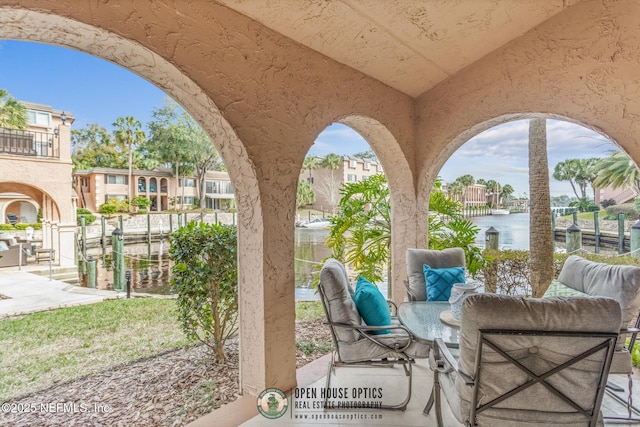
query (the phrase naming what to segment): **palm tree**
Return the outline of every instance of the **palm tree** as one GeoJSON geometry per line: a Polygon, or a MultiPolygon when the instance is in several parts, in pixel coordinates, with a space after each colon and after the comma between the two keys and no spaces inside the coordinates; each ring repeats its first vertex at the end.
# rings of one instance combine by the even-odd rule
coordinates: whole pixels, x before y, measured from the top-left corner
{"type": "Polygon", "coordinates": [[[595,167],[599,171],[592,184],[594,187],[605,187],[610,186],[614,188],[628,188],[633,190],[636,195],[640,195],[640,171],[634,162],[627,154],[622,151],[613,152],[610,156],[599,160],[595,167]]]}
{"type": "Polygon", "coordinates": [[[325,194],[332,208],[332,210],[335,214],[335,207],[338,201],[339,193],[339,187],[340,183],[336,181],[334,173],[343,163],[342,157],[335,154],[331,153],[324,157],[324,159],[320,163],[321,166],[330,170],[330,181],[325,183],[325,194]]]}
{"type": "Polygon", "coordinates": [[[512,195],[515,191],[511,185],[509,184],[505,184],[502,188],[500,194],[501,199],[506,200],[512,195]]]}
{"type": "Polygon", "coordinates": [[[463,208],[463,209],[466,208],[466,198],[467,190],[466,192],[467,187],[472,185],[475,184],[475,180],[473,176],[469,174],[466,174],[462,176],[457,178],[456,181],[458,181],[462,184],[463,188],[462,200],[463,208]]]}
{"type": "Polygon", "coordinates": [[[533,297],[541,297],[553,278],[554,274],[553,259],[553,245],[551,225],[551,213],[548,166],[546,132],[546,120],[542,118],[535,118],[530,120],[529,127],[529,160],[530,194],[531,199],[530,208],[530,277],[533,297]]]}
{"type": "MultiPolygon", "coordinates": [[[[463,197],[465,190],[465,186],[458,180],[457,180],[447,186],[447,188],[449,195],[453,200],[460,201],[463,197]]],[[[464,206],[464,203],[462,203],[462,206],[464,206]]]]}
{"type": "Polygon", "coordinates": [[[25,129],[27,126],[25,107],[14,98],[4,89],[0,89],[0,127],[4,127],[18,129],[25,129]]]}
{"type": "Polygon", "coordinates": [[[554,168],[553,177],[559,181],[569,181],[575,194],[578,199],[586,197],[586,189],[587,185],[592,183],[597,174],[596,165],[599,159],[593,158],[587,159],[567,159],[563,162],[559,162],[554,168]],[[576,184],[580,190],[580,194],[579,195],[576,189],[576,184]]]}
{"type": "Polygon", "coordinates": [[[320,162],[317,156],[306,156],[303,162],[302,169],[304,171],[309,171],[309,184],[312,184],[313,179],[312,174],[312,170],[316,169],[320,166],[320,162]]]}
{"type": "Polygon", "coordinates": [[[117,141],[128,147],[128,196],[129,202],[132,198],[132,184],[133,146],[134,144],[138,145],[143,143],[145,139],[145,134],[142,129],[142,123],[131,116],[127,116],[125,117],[118,117],[112,125],[116,128],[114,131],[114,135],[117,141]]]}

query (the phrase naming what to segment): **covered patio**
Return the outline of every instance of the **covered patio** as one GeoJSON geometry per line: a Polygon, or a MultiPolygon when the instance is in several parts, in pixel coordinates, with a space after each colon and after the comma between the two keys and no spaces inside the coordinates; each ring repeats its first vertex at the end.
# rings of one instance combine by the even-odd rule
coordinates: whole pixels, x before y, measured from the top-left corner
{"type": "MultiPolygon", "coordinates": [[[[258,1],[235,0],[160,2],[44,0],[0,0],[0,38],[51,43],[89,53],[120,65],[146,78],[180,103],[210,135],[229,171],[238,202],[241,378],[243,396],[256,396],[269,386],[288,391],[296,386],[294,312],[294,234],[296,187],[304,157],[320,132],[335,121],[352,127],[370,143],[387,175],[392,197],[392,298],[398,303],[404,298],[405,256],[407,248],[427,246],[428,197],[439,170],[453,152],[473,136],[497,124],[528,117],[550,117],[575,122],[598,131],[621,146],[635,160],[640,159],[640,85],[637,72],[640,62],[638,17],[640,5],[637,1],[564,0],[418,1],[403,0],[370,2],[351,0],[297,2],[288,0],[258,1]]],[[[415,393],[427,393],[427,379],[416,382],[415,393]]],[[[411,405],[422,406],[417,394],[411,405]]]]}

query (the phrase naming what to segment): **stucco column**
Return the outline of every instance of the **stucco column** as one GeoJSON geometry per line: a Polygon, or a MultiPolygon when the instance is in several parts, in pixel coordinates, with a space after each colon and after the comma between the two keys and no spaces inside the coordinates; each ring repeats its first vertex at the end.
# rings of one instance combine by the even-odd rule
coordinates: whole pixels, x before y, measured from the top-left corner
{"type": "Polygon", "coordinates": [[[42,241],[43,239],[42,246],[44,248],[50,248],[51,236],[50,222],[48,220],[44,219],[42,221],[42,241]]]}
{"type": "MultiPolygon", "coordinates": [[[[295,345],[295,293],[293,259],[294,255],[293,240],[293,222],[282,215],[282,211],[261,215],[260,205],[246,206],[247,199],[239,197],[238,205],[239,290],[240,330],[240,376],[242,393],[255,396],[268,387],[276,387],[282,390],[288,390],[296,386],[295,345]]],[[[272,200],[279,198],[273,194],[272,200]]]]}
{"type": "Polygon", "coordinates": [[[55,250],[54,263],[59,263],[60,255],[60,248],[59,233],[58,235],[59,228],[57,223],[52,223],[51,226],[51,245],[50,247],[55,250]]]}
{"type": "Polygon", "coordinates": [[[58,245],[56,250],[59,254],[58,258],[60,266],[76,266],[75,257],[75,243],[76,241],[75,236],[76,224],[67,224],[58,224],[58,245]]]}

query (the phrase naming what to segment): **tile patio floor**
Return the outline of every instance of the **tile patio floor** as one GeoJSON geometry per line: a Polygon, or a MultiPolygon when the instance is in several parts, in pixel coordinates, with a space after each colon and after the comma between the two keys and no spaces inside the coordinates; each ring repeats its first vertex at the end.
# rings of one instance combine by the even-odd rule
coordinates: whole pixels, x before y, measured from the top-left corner
{"type": "MultiPolygon", "coordinates": [[[[244,427],[283,426],[287,427],[317,425],[330,426],[436,426],[434,410],[427,416],[422,412],[430,393],[433,375],[427,366],[426,360],[420,360],[414,366],[412,396],[406,411],[380,410],[373,409],[359,410],[335,410],[329,411],[295,408],[296,398],[289,398],[289,408],[283,416],[277,419],[268,419],[258,414],[249,419],[250,414],[256,414],[256,398],[247,399],[230,408],[221,408],[218,412],[215,424],[211,424],[212,419],[203,418],[193,423],[193,427],[204,425],[240,425],[244,427]],[[223,414],[226,409],[228,415],[237,418],[228,418],[223,414]],[[248,415],[242,416],[243,411],[248,415]],[[227,420],[227,424],[220,420],[227,420]]],[[[401,400],[406,390],[405,377],[401,367],[389,368],[338,368],[337,375],[332,378],[331,387],[346,387],[349,391],[355,387],[382,387],[384,403],[397,402],[401,400]]],[[[298,381],[301,387],[316,389],[317,394],[325,386],[328,357],[314,362],[315,368],[303,373],[304,368],[298,371],[298,381]]],[[[606,394],[602,409],[605,415],[626,414],[625,408],[606,394]]],[[[455,420],[446,403],[443,407],[443,415],[445,426],[457,427],[462,425],[455,420]]],[[[634,400],[640,407],[640,377],[636,374],[634,378],[634,400]]],[[[609,379],[626,386],[627,376],[612,375],[609,379]]],[[[630,425],[640,425],[635,423],[612,421],[605,420],[605,426],[630,425]]],[[[304,402],[322,401],[318,399],[296,399],[304,402]]]]}

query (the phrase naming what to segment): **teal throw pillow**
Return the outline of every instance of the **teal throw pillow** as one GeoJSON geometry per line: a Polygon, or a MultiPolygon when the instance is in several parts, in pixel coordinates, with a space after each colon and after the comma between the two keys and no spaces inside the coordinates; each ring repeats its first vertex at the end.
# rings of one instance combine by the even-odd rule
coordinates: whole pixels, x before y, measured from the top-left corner
{"type": "Polygon", "coordinates": [[[424,263],[423,268],[426,283],[427,297],[427,301],[448,301],[450,297],[452,286],[456,283],[465,283],[464,267],[437,268],[432,268],[424,263]]]}
{"type": "MultiPolygon", "coordinates": [[[[357,280],[356,288],[354,296],[354,301],[358,310],[366,325],[371,326],[382,326],[391,325],[391,316],[389,307],[384,297],[377,287],[364,277],[360,275],[357,280]]],[[[374,331],[375,334],[389,334],[391,330],[374,331]]]]}

